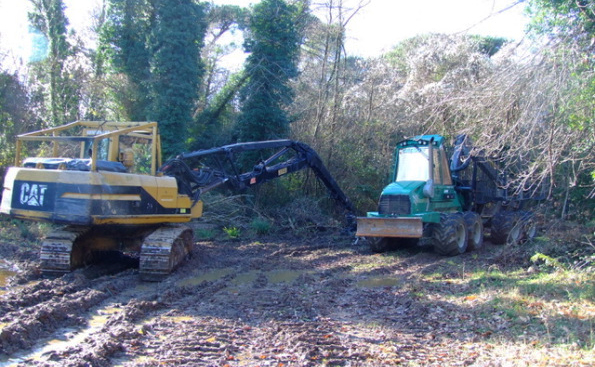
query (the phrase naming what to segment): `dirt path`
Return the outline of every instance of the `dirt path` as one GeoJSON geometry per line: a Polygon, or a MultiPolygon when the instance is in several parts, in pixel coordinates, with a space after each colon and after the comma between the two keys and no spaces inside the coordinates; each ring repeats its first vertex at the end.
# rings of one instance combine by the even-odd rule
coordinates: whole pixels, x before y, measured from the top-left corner
{"type": "MultiPolygon", "coordinates": [[[[54,280],[39,278],[33,261],[22,275],[0,295],[0,366],[160,366],[167,365],[196,366],[347,366],[487,366],[528,365],[541,360],[538,347],[484,330],[497,330],[496,320],[440,298],[429,302],[431,289],[419,289],[418,274],[440,272],[450,260],[426,251],[408,250],[392,255],[374,255],[363,244],[354,244],[352,238],[330,234],[319,237],[197,243],[194,256],[162,283],[140,283],[135,268],[127,269],[115,274],[97,274],[98,267],[80,270],[54,280]]],[[[490,245],[480,253],[462,255],[457,261],[477,262],[489,255],[490,245]]],[[[564,365],[564,358],[552,359],[550,365],[564,365]]],[[[445,281],[440,287],[458,286],[445,281]]],[[[458,276],[446,273],[445,278],[458,276]]]]}

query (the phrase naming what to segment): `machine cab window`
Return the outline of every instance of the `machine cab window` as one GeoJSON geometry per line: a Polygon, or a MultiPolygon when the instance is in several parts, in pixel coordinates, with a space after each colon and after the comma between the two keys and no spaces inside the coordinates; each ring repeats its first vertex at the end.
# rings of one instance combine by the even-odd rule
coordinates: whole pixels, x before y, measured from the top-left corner
{"type": "Polygon", "coordinates": [[[398,154],[398,167],[395,182],[409,181],[427,181],[429,178],[429,150],[427,146],[421,147],[413,146],[399,149],[398,154]]]}
{"type": "Polygon", "coordinates": [[[395,182],[412,181],[427,181],[432,177],[435,184],[442,185],[452,185],[446,154],[442,146],[433,146],[431,150],[429,144],[423,145],[410,145],[399,148],[397,155],[398,163],[395,182]],[[430,172],[433,165],[433,171],[431,175],[430,172]],[[432,161],[430,161],[430,153],[432,156],[432,161]]]}

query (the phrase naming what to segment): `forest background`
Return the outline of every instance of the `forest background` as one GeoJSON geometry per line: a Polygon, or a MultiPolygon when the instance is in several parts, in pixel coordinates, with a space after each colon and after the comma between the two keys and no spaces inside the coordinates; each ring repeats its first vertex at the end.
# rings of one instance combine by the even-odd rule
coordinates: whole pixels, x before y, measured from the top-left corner
{"type": "MultiPolygon", "coordinates": [[[[93,18],[94,48],[90,46],[68,26],[63,0],[29,0],[34,9],[29,15],[30,26],[38,33],[41,52],[27,64],[25,75],[0,68],[0,174],[15,160],[14,135],[78,120],[159,121],[165,158],[184,152],[243,141],[289,138],[307,143],[317,151],[342,188],[362,213],[375,208],[379,193],[388,180],[395,142],[422,133],[442,134],[451,140],[460,133],[468,134],[484,154],[500,157],[511,173],[512,187],[528,190],[546,187],[547,209],[556,216],[592,225],[595,205],[594,99],[595,89],[595,2],[588,0],[520,0],[532,21],[522,42],[502,38],[467,35],[424,34],[402,41],[380,57],[363,58],[350,55],[345,51],[346,27],[367,1],[346,7],[341,0],[327,0],[317,4],[326,15],[325,21],[313,16],[309,0],[263,0],[247,8],[187,0],[106,0],[93,18]],[[231,71],[223,67],[223,59],[234,47],[223,47],[216,41],[233,33],[242,33],[247,57],[241,70],[231,71]]],[[[305,196],[320,198],[321,207],[330,208],[323,189],[306,173],[281,180],[252,193],[249,200],[256,209],[290,204],[305,196]]]]}

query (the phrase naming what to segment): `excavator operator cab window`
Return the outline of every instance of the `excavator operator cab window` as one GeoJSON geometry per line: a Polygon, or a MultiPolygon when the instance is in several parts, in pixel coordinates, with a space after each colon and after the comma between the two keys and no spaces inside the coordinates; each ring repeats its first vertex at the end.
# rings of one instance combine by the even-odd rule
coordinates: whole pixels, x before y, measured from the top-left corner
{"type": "Polygon", "coordinates": [[[108,160],[108,155],[109,143],[108,139],[102,139],[97,146],[98,147],[94,147],[93,143],[89,141],[90,142],[85,142],[84,154],[84,158],[90,159],[92,156],[93,149],[97,149],[97,160],[108,160]]]}
{"type": "Polygon", "coordinates": [[[119,140],[119,161],[127,168],[128,172],[148,174],[151,172],[152,156],[152,143],[150,139],[123,135],[119,140]]]}

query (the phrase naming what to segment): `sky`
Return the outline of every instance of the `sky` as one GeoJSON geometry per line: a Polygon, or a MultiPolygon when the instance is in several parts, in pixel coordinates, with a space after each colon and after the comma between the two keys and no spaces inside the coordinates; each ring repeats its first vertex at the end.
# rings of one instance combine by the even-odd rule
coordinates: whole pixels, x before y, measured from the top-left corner
{"type": "Polygon", "coordinates": [[[369,4],[357,13],[348,25],[347,31],[348,41],[347,48],[351,53],[363,56],[373,56],[388,50],[400,41],[420,34],[431,33],[463,33],[495,36],[518,40],[523,37],[525,27],[528,21],[523,15],[523,5],[518,5],[497,15],[500,10],[507,8],[518,1],[512,0],[421,0],[417,1],[405,0],[371,0],[369,4]]]}
{"type": "MultiPolygon", "coordinates": [[[[494,36],[520,40],[523,36],[527,20],[522,14],[523,5],[518,5],[509,10],[502,11],[519,0],[422,0],[418,1],[406,0],[343,0],[344,8],[350,8],[361,2],[369,2],[353,16],[347,25],[346,51],[349,55],[372,57],[379,55],[401,41],[419,34],[432,33],[464,33],[494,36]]],[[[5,55],[1,62],[17,62],[19,57],[30,53],[31,44],[27,26],[27,7],[30,6],[29,0],[0,0],[0,55],[5,55]]],[[[66,7],[66,14],[72,26],[80,33],[88,24],[92,8],[100,0],[64,0],[66,7]]],[[[258,2],[250,0],[215,0],[215,4],[229,4],[245,6],[258,2]]],[[[324,21],[324,13],[315,9],[314,13],[324,21]]],[[[329,2],[330,0],[312,0],[312,4],[329,2]]]]}

